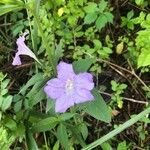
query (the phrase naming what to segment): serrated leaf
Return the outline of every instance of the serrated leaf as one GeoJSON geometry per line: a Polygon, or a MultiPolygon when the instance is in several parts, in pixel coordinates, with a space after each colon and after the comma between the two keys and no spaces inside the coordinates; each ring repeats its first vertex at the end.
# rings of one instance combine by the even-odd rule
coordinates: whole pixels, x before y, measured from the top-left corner
{"type": "Polygon", "coordinates": [[[86,58],[88,59],[81,59],[77,61],[73,62],[73,67],[76,73],[86,72],[90,67],[94,61],[94,59],[90,58],[86,58]]]}
{"type": "Polygon", "coordinates": [[[93,2],[89,2],[88,1],[87,6],[84,7],[85,12],[88,13],[92,13],[97,11],[98,10],[97,5],[97,4],[93,2]]]}
{"type": "Polygon", "coordinates": [[[96,20],[97,16],[97,14],[95,13],[89,13],[85,16],[84,21],[85,24],[90,24],[94,22],[96,20]]]}
{"type": "Polygon", "coordinates": [[[106,16],[102,14],[101,14],[96,21],[96,28],[100,30],[104,27],[105,27],[106,23],[108,22],[106,16]]]}
{"type": "Polygon", "coordinates": [[[111,120],[111,115],[110,111],[102,97],[95,88],[92,92],[95,99],[92,101],[85,104],[84,105],[85,109],[84,110],[90,115],[96,119],[109,123],[111,120]]]}
{"type": "Polygon", "coordinates": [[[66,128],[63,124],[60,124],[57,129],[57,137],[62,146],[66,149],[64,150],[69,150],[69,142],[66,128]]]}
{"type": "Polygon", "coordinates": [[[107,2],[103,0],[101,0],[101,1],[98,6],[99,6],[100,11],[102,14],[105,9],[106,9],[107,5],[108,2],[107,2]]]}
{"type": "Polygon", "coordinates": [[[106,16],[107,20],[109,23],[113,23],[113,18],[114,18],[113,14],[109,12],[105,12],[104,15],[106,16]]]}

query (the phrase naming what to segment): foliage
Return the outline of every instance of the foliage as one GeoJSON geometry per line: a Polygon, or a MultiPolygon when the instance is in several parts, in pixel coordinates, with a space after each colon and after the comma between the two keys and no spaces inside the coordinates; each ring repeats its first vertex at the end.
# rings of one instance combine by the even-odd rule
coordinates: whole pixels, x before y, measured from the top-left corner
{"type": "Polygon", "coordinates": [[[125,84],[120,84],[116,82],[113,80],[111,82],[112,89],[114,93],[112,97],[111,96],[112,101],[111,102],[111,106],[113,104],[114,107],[114,104],[113,103],[117,103],[117,106],[121,109],[123,106],[123,101],[121,95],[127,87],[127,85],[125,84]]]}
{"type": "MultiPolygon", "coordinates": [[[[105,150],[117,149],[118,150],[134,148],[135,142],[128,139],[121,140],[116,136],[124,130],[130,127],[134,129],[140,140],[136,144],[142,148],[149,148],[149,145],[145,142],[149,133],[148,128],[150,121],[146,115],[150,113],[150,109],[147,105],[137,110],[127,113],[129,119],[131,114],[139,114],[131,117],[129,120],[113,129],[116,120],[118,119],[118,124],[123,121],[118,116],[111,111],[119,109],[120,115],[129,108],[123,107],[127,104],[123,100],[122,96],[127,90],[131,91],[131,95],[148,101],[150,97],[150,92],[149,85],[146,85],[147,76],[145,77],[145,73],[149,73],[150,57],[150,15],[148,11],[150,5],[148,0],[130,0],[128,3],[120,1],[113,2],[106,0],[95,1],[81,0],[57,0],[53,1],[27,0],[0,0],[0,28],[3,22],[0,32],[0,50],[7,51],[1,54],[0,58],[2,67],[0,71],[0,133],[2,133],[0,137],[0,146],[2,150],[9,149],[10,147],[18,149],[63,149],[67,150],[74,149],[80,149],[89,150],[99,145],[105,150]],[[64,113],[56,113],[54,107],[56,102],[45,95],[44,90],[45,85],[49,79],[57,77],[57,65],[61,60],[72,63],[75,73],[91,72],[94,76],[95,88],[91,91],[94,97],[94,101],[77,104],[64,113]],[[21,56],[23,61],[23,65],[12,67],[11,65],[15,50],[15,42],[19,35],[26,30],[29,30],[30,34],[26,43],[39,59],[40,63],[35,62],[26,56],[21,56]],[[97,90],[111,75],[110,86],[105,85],[106,90],[113,93],[107,93],[97,90]],[[122,77],[118,78],[112,70],[116,71],[122,77]],[[105,93],[109,97],[109,101],[102,97],[105,93]],[[94,142],[87,146],[91,140],[95,140],[94,142]],[[103,79],[100,73],[106,74],[103,79]],[[126,4],[126,8],[119,10],[126,4]],[[110,121],[113,115],[113,122],[110,121]],[[141,79],[144,75],[144,81],[141,79]],[[4,44],[6,48],[2,48],[4,44]],[[142,88],[137,89],[142,85],[142,88]],[[131,126],[135,123],[134,127],[131,126]],[[112,131],[107,134],[111,129],[112,131]]],[[[137,100],[131,99],[131,101],[139,103],[137,100]]]]}

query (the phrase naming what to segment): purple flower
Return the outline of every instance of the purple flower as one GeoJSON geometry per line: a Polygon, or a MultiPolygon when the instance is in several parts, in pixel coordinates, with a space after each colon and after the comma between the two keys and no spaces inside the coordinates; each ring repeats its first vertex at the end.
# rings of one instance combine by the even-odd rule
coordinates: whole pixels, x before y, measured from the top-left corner
{"type": "Polygon", "coordinates": [[[28,32],[25,32],[23,35],[18,38],[16,42],[17,46],[18,46],[17,51],[13,60],[12,65],[21,65],[22,63],[21,62],[20,55],[27,55],[31,57],[37,61],[39,62],[34,53],[28,48],[24,42],[25,42],[25,36],[29,34],[28,32]]]}
{"type": "Polygon", "coordinates": [[[93,94],[92,96],[91,91],[94,87],[93,78],[91,74],[86,72],[77,74],[74,73],[72,64],[68,64],[64,62],[60,62],[57,67],[57,71],[58,73],[57,78],[52,79],[47,82],[47,84],[44,89],[45,92],[48,96],[49,97],[55,100],[56,100],[55,107],[55,111],[58,112],[65,112],[67,109],[75,104],[82,103],[88,101],[90,101],[94,99],[93,94]]]}

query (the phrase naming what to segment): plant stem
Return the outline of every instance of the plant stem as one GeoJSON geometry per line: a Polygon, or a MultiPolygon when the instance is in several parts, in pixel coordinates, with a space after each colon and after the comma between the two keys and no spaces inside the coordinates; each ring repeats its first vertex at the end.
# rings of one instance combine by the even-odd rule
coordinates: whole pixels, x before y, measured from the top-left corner
{"type": "Polygon", "coordinates": [[[81,150],[90,150],[107,141],[113,137],[120,133],[124,130],[126,129],[138,121],[146,115],[150,113],[150,107],[148,107],[148,108],[137,115],[124,123],[125,124],[119,125],[119,127],[115,129],[99,139],[90,144],[86,147],[81,150]]]}

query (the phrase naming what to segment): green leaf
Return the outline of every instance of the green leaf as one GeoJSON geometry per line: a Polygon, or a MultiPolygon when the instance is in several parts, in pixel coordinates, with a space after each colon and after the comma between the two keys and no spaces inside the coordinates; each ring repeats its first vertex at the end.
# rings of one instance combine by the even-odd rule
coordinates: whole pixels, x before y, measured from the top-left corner
{"type": "Polygon", "coordinates": [[[52,109],[53,108],[54,108],[55,103],[53,102],[55,101],[49,98],[47,100],[46,109],[46,113],[52,109]]]}
{"type": "Polygon", "coordinates": [[[94,61],[94,59],[90,58],[86,58],[88,59],[80,59],[77,61],[73,62],[73,67],[76,73],[85,72],[88,70],[94,61]]]}
{"type": "Polygon", "coordinates": [[[60,124],[57,129],[57,137],[60,142],[65,149],[65,150],[69,150],[69,142],[67,133],[66,128],[63,124],[60,124]]]}
{"type": "Polygon", "coordinates": [[[35,140],[33,137],[32,133],[27,129],[26,134],[26,139],[27,145],[29,150],[39,150],[35,140]]]}
{"type": "Polygon", "coordinates": [[[14,106],[14,110],[15,112],[19,112],[21,110],[22,104],[22,100],[21,100],[17,102],[16,102],[14,106]]]}
{"type": "Polygon", "coordinates": [[[117,147],[117,150],[127,150],[126,141],[122,141],[124,142],[119,143],[117,147]]]}
{"type": "Polygon", "coordinates": [[[78,127],[67,124],[68,127],[72,133],[74,139],[75,139],[79,142],[82,147],[85,147],[86,145],[86,143],[85,143],[81,134],[78,128],[78,127]]]}
{"type": "Polygon", "coordinates": [[[93,101],[89,102],[84,105],[86,107],[85,110],[88,114],[95,118],[99,120],[101,120],[108,123],[111,121],[111,115],[110,111],[105,102],[101,96],[95,88],[92,92],[95,99],[93,101]]]}
{"type": "Polygon", "coordinates": [[[106,23],[108,22],[106,16],[102,14],[101,14],[96,21],[96,28],[100,30],[104,27],[105,27],[106,23]]]}
{"type": "Polygon", "coordinates": [[[53,150],[59,150],[59,145],[60,147],[59,141],[56,141],[55,145],[53,146],[53,150]]]}
{"type": "Polygon", "coordinates": [[[58,117],[61,121],[65,121],[70,119],[76,114],[74,113],[66,113],[62,114],[58,117]]]}
{"type": "Polygon", "coordinates": [[[138,69],[140,67],[149,66],[150,64],[150,54],[149,50],[145,49],[144,48],[138,58],[138,69]]]}
{"type": "Polygon", "coordinates": [[[30,96],[29,103],[29,104],[31,108],[38,103],[43,100],[46,96],[43,90],[43,88],[42,88],[38,91],[36,91],[38,92],[33,95],[32,96],[31,98],[30,96]]]}
{"type": "Polygon", "coordinates": [[[37,122],[32,126],[31,131],[34,132],[43,132],[48,131],[55,127],[59,122],[59,119],[55,117],[48,117],[48,118],[40,120],[41,121],[37,122]]]}
{"type": "Polygon", "coordinates": [[[5,118],[4,121],[4,123],[5,127],[6,127],[13,131],[16,130],[17,126],[17,124],[13,119],[9,118],[5,118]]]}
{"type": "Polygon", "coordinates": [[[106,9],[107,5],[108,2],[107,2],[103,0],[101,0],[101,1],[98,6],[99,6],[100,11],[102,14],[105,9],[106,9]]]}
{"type": "Polygon", "coordinates": [[[134,15],[134,13],[132,9],[129,13],[128,11],[127,17],[129,21],[134,15]]]}
{"type": "Polygon", "coordinates": [[[93,13],[89,13],[85,16],[84,21],[85,24],[89,24],[93,23],[96,19],[97,18],[97,14],[95,12],[93,13]]]}
{"type": "Polygon", "coordinates": [[[1,0],[0,3],[5,4],[13,4],[16,5],[14,4],[18,5],[23,3],[23,1],[21,0],[1,0]]]}
{"type": "Polygon", "coordinates": [[[24,93],[29,87],[33,85],[39,81],[43,80],[44,78],[42,73],[37,73],[39,74],[36,74],[33,76],[31,78],[26,84],[20,91],[19,93],[24,93]]]}
{"type": "Polygon", "coordinates": [[[148,114],[150,113],[150,107],[147,108],[143,111],[137,115],[136,115],[132,118],[124,123],[119,125],[118,127],[102,137],[93,142],[81,150],[91,150],[95,148],[96,146],[100,145],[105,142],[112,138],[116,137],[115,136],[131,126],[138,121],[144,117],[148,114]]]}
{"type": "Polygon", "coordinates": [[[102,150],[113,150],[111,146],[108,142],[106,142],[102,144],[101,145],[102,150]]]}
{"type": "Polygon", "coordinates": [[[79,129],[82,134],[82,135],[84,139],[85,141],[88,136],[88,129],[86,124],[84,123],[83,123],[79,125],[79,129]]]}
{"type": "Polygon", "coordinates": [[[98,11],[97,4],[93,2],[89,2],[87,3],[88,5],[84,7],[85,12],[88,13],[93,13],[97,11],[98,11]]]}
{"type": "Polygon", "coordinates": [[[6,110],[11,106],[12,100],[13,97],[10,95],[8,96],[7,97],[3,99],[2,106],[1,107],[2,111],[5,111],[6,110]]]}
{"type": "Polygon", "coordinates": [[[143,4],[144,0],[135,0],[135,3],[140,6],[141,5],[143,4]]]}
{"type": "Polygon", "coordinates": [[[113,23],[113,18],[115,17],[111,14],[113,13],[107,12],[105,12],[104,15],[106,16],[107,20],[109,23],[113,23]]]}
{"type": "Polygon", "coordinates": [[[22,5],[14,5],[9,4],[5,5],[0,5],[0,16],[1,16],[11,11],[16,11],[17,9],[17,11],[22,9],[25,7],[22,5]]]}

